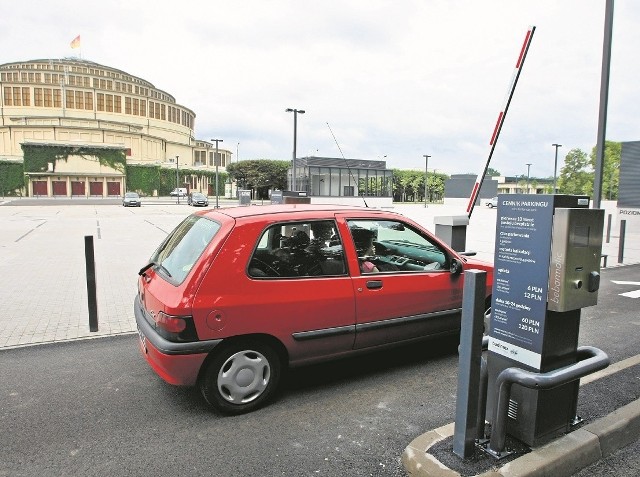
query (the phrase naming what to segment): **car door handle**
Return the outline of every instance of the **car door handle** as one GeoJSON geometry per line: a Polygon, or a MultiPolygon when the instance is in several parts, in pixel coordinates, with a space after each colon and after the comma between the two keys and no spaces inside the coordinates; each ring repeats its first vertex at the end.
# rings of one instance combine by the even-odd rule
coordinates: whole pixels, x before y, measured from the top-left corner
{"type": "Polygon", "coordinates": [[[366,285],[368,289],[381,289],[383,286],[383,282],[380,280],[370,280],[372,281],[367,281],[366,285]]]}

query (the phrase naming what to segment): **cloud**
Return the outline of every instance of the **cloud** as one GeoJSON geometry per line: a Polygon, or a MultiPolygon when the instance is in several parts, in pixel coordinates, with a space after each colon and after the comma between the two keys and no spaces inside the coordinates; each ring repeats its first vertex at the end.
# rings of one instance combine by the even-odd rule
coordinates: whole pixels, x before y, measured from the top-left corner
{"type": "MultiPolygon", "coordinates": [[[[437,0],[392,2],[388,0],[327,0],[315,3],[290,0],[227,2],[182,0],[89,2],[23,0],[21,8],[8,10],[0,19],[4,39],[0,63],[72,55],[68,44],[78,33],[82,36],[82,58],[119,69],[147,80],[196,113],[197,138],[223,137],[225,146],[244,159],[259,158],[290,159],[292,149],[293,119],[285,108],[306,109],[298,122],[298,153],[340,157],[339,144],[346,157],[377,159],[385,156],[389,167],[421,169],[424,154],[430,154],[431,167],[449,173],[480,172],[489,153],[488,143],[505,96],[524,35],[530,24],[538,27],[490,166],[508,175],[521,174],[531,162],[531,175],[545,177],[553,174],[554,142],[562,143],[564,154],[574,147],[589,151],[596,143],[605,2],[598,0],[531,0],[515,2],[504,0],[437,0]]],[[[616,3],[609,108],[608,137],[612,140],[637,140],[640,135],[634,106],[638,101],[638,66],[633,52],[639,36],[640,5],[626,1],[616,3]]]]}

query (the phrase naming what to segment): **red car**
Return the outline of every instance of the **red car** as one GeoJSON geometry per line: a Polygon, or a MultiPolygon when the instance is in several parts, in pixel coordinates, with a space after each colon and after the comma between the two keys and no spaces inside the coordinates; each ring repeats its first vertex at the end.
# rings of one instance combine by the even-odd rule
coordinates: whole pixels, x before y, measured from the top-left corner
{"type": "Polygon", "coordinates": [[[176,385],[199,386],[208,404],[225,413],[240,414],[257,408],[273,395],[284,369],[450,333],[459,333],[464,267],[488,271],[486,307],[489,311],[493,265],[458,254],[415,222],[399,214],[372,208],[292,204],[204,210],[189,216],[171,232],[139,273],[138,292],[134,306],[142,353],[155,372],[167,382],[176,385]]]}

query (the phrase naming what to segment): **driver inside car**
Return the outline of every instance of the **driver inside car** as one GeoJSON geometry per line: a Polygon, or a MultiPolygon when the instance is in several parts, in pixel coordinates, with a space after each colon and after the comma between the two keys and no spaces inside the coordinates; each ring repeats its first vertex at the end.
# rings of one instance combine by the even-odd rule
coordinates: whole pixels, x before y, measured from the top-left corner
{"type": "Polygon", "coordinates": [[[360,271],[363,273],[376,273],[380,271],[375,264],[369,260],[374,257],[375,257],[376,253],[374,244],[375,232],[366,228],[352,227],[351,232],[357,253],[360,266],[360,271]]]}

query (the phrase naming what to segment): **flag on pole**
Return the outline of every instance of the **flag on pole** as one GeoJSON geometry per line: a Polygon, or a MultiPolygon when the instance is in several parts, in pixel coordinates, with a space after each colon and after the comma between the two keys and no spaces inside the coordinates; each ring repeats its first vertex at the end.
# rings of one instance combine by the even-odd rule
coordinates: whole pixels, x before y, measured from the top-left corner
{"type": "Polygon", "coordinates": [[[80,35],[79,35],[73,39],[70,44],[70,47],[73,49],[79,48],[81,46],[80,44],[81,38],[80,40],[80,35]]]}

